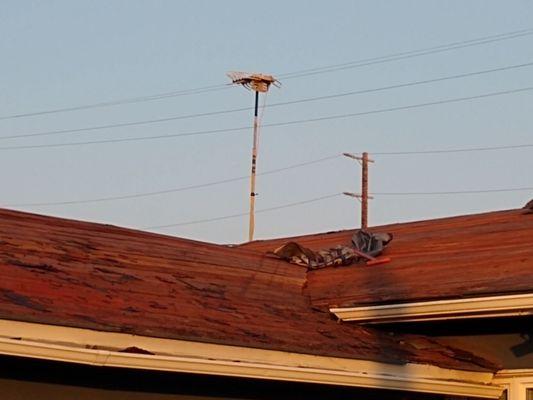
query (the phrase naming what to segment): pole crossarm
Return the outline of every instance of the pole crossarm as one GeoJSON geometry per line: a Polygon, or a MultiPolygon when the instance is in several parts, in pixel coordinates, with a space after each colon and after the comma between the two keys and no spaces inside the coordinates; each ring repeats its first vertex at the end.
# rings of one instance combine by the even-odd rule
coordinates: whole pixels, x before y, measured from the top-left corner
{"type": "MultiPolygon", "coordinates": [[[[363,161],[363,157],[362,156],[358,156],[351,153],[341,153],[345,156],[352,159],[359,161],[363,161]]],[[[370,159],[366,160],[371,163],[374,163],[374,160],[370,159]]]]}
{"type": "MultiPolygon", "coordinates": [[[[364,196],[363,195],[358,193],[347,192],[343,192],[344,195],[355,198],[360,199],[364,196]]],[[[368,199],[374,199],[374,197],[370,195],[369,194],[368,199]]]]}

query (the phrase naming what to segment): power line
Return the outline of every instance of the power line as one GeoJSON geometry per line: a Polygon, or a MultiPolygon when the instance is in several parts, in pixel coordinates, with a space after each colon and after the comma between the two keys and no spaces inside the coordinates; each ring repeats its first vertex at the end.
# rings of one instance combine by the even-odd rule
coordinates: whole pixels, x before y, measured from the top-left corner
{"type": "Polygon", "coordinates": [[[268,126],[272,127],[277,126],[284,126],[305,123],[339,119],[350,118],[368,115],[404,110],[413,109],[430,106],[461,102],[485,98],[516,93],[524,92],[533,90],[533,87],[524,87],[526,88],[521,88],[497,92],[486,93],[484,94],[472,96],[456,98],[439,100],[431,102],[421,103],[395,107],[367,111],[355,113],[351,113],[329,116],[320,117],[309,119],[297,120],[279,123],[266,124],[263,126],[268,126]]]}
{"type": "MultiPolygon", "coordinates": [[[[526,191],[533,190],[533,187],[522,187],[520,188],[497,189],[477,190],[451,191],[431,192],[373,192],[372,195],[383,196],[410,196],[414,195],[418,196],[435,195],[452,195],[473,194],[526,191]]],[[[240,213],[204,219],[176,223],[149,227],[143,229],[159,229],[205,223],[236,218],[248,215],[248,213],[240,213]]],[[[297,202],[285,204],[256,211],[256,213],[262,213],[306,204],[325,200],[340,196],[341,196],[341,193],[336,193],[297,202]]]]}
{"type": "MultiPolygon", "coordinates": [[[[525,29],[460,41],[414,50],[388,54],[383,56],[364,59],[354,61],[295,71],[276,75],[285,79],[289,79],[325,73],[377,64],[385,63],[459,49],[469,47],[481,45],[527,36],[533,34],[533,28],[525,29]]],[[[12,119],[58,113],[75,111],[151,101],[174,97],[198,94],[228,89],[231,85],[223,84],[213,85],[183,90],[179,90],[148,95],[94,103],[76,106],[44,110],[35,112],[31,112],[0,116],[0,120],[12,119]]]]}
{"type": "MultiPolygon", "coordinates": [[[[148,192],[144,192],[125,195],[121,195],[79,200],[72,200],[49,202],[21,203],[12,203],[4,204],[3,207],[21,207],[44,206],[54,206],[93,203],[138,198],[149,197],[171,193],[182,192],[234,182],[249,179],[249,175],[246,175],[194,185],[148,192]]],[[[450,149],[439,149],[416,151],[376,152],[371,152],[372,155],[406,155],[429,154],[454,153],[472,152],[506,150],[528,148],[532,148],[533,144],[519,144],[515,145],[509,145],[486,147],[474,147],[450,149]]],[[[258,174],[260,176],[273,174],[293,169],[336,159],[341,157],[340,153],[321,158],[266,171],[258,174]]],[[[379,195],[389,195],[381,193],[373,193],[379,195]]]]}
{"type": "MultiPolygon", "coordinates": [[[[420,108],[431,106],[461,102],[474,100],[498,96],[525,92],[533,90],[533,87],[525,87],[505,91],[493,92],[478,95],[448,99],[439,100],[431,102],[420,103],[361,112],[327,116],[265,124],[262,127],[275,127],[286,126],[340,119],[344,119],[376,114],[398,111],[420,108]]],[[[240,131],[251,129],[250,125],[243,127],[197,131],[174,134],[127,138],[97,140],[93,141],[77,142],[60,143],[33,145],[25,145],[0,147],[0,150],[15,150],[28,149],[51,148],[100,144],[156,140],[192,136],[225,133],[240,131]]]]}
{"type": "Polygon", "coordinates": [[[529,191],[533,190],[533,187],[523,187],[519,188],[496,189],[478,190],[473,190],[451,191],[422,192],[373,192],[372,195],[383,196],[421,196],[444,195],[471,194],[493,193],[504,192],[508,192],[529,191]]]}
{"type": "Polygon", "coordinates": [[[274,103],[269,105],[269,107],[273,107],[285,105],[289,105],[307,102],[336,98],[354,95],[365,94],[388,90],[401,88],[432,83],[443,81],[463,78],[491,73],[532,66],[533,62],[512,65],[477,71],[434,78],[403,83],[379,87],[375,88],[365,89],[340,93],[329,95],[319,96],[290,101],[274,103]]]}
{"type": "Polygon", "coordinates": [[[421,151],[404,151],[382,152],[372,152],[371,155],[405,155],[428,154],[457,153],[471,152],[503,150],[525,148],[529,148],[533,147],[533,144],[519,144],[517,145],[494,146],[490,147],[471,147],[467,148],[447,149],[419,150],[421,151]]]}
{"type": "Polygon", "coordinates": [[[189,89],[155,94],[151,95],[127,98],[111,101],[88,104],[76,106],[52,109],[35,112],[24,113],[1,116],[0,120],[4,120],[21,118],[75,111],[113,106],[138,103],[176,97],[206,93],[223,90],[230,88],[233,84],[221,84],[215,85],[201,87],[194,89],[189,89]]]}
{"type": "Polygon", "coordinates": [[[173,116],[162,118],[119,123],[94,126],[70,129],[57,130],[6,136],[0,137],[0,140],[21,138],[47,136],[69,133],[76,133],[92,131],[104,129],[111,129],[125,127],[138,126],[150,124],[166,122],[185,119],[190,119],[200,117],[211,116],[249,110],[251,107],[245,107],[243,108],[237,108],[229,110],[224,110],[192,114],[173,116]]]}
{"type": "MultiPolygon", "coordinates": [[[[43,206],[54,206],[93,203],[127,199],[149,197],[171,193],[182,192],[234,182],[249,179],[249,175],[246,175],[194,185],[148,192],[144,192],[125,195],[121,195],[79,200],[71,200],[50,202],[18,203],[4,204],[3,207],[20,207],[43,206]]],[[[371,152],[372,155],[406,155],[429,154],[454,153],[472,152],[506,150],[528,148],[533,147],[533,144],[519,144],[515,145],[509,145],[486,147],[474,147],[450,149],[439,149],[416,151],[376,152],[371,152]]],[[[341,157],[340,153],[321,158],[266,171],[258,174],[260,176],[273,174],[293,169],[336,159],[341,157]]],[[[384,193],[374,193],[380,195],[384,193]]]]}
{"type": "MultiPolygon", "coordinates": [[[[409,82],[398,84],[360,90],[306,98],[270,104],[268,108],[283,106],[316,101],[325,100],[349,96],[372,93],[382,91],[407,87],[469,77],[527,67],[533,66],[533,62],[524,63],[465,73],[409,82]]],[[[87,127],[39,132],[6,136],[0,137],[0,140],[31,137],[48,136],[69,133],[77,133],[105,129],[110,129],[133,126],[137,126],[186,119],[226,114],[251,110],[251,107],[238,108],[208,112],[181,115],[162,118],[93,126],[87,127]]]]}
{"type": "Polygon", "coordinates": [[[372,65],[385,63],[449,51],[459,49],[492,43],[505,40],[508,40],[533,34],[533,29],[529,28],[521,30],[483,37],[464,41],[454,42],[446,44],[425,48],[397,53],[393,53],[388,55],[331,65],[316,68],[306,69],[290,73],[282,74],[278,74],[279,77],[285,80],[289,79],[339,71],[349,69],[372,65]]]}
{"type": "MultiPolygon", "coordinates": [[[[157,191],[138,193],[125,195],[102,197],[80,200],[71,200],[54,202],[22,203],[7,204],[3,207],[19,207],[42,206],[50,206],[65,205],[80,204],[100,202],[138,198],[155,196],[172,193],[188,191],[223,184],[249,179],[248,175],[205,183],[157,191]]],[[[291,165],[284,167],[270,170],[257,174],[263,176],[273,174],[293,169],[320,163],[340,158],[340,154],[338,154],[291,165]]]]}
{"type": "MultiPolygon", "coordinates": [[[[197,224],[222,220],[235,218],[249,215],[246,213],[238,213],[240,214],[235,214],[212,218],[206,219],[183,222],[172,224],[154,226],[143,228],[146,229],[158,229],[181,226],[197,224]]],[[[273,207],[261,209],[256,211],[256,213],[262,213],[292,207],[298,206],[315,202],[321,201],[332,198],[341,196],[340,192],[335,194],[332,194],[315,198],[310,199],[292,203],[285,204],[273,207]]]]}

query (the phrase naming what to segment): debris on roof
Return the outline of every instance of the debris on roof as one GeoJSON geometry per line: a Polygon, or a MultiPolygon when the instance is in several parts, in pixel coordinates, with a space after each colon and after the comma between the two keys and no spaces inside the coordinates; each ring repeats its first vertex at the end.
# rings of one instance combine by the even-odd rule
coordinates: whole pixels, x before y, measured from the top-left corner
{"type": "Polygon", "coordinates": [[[392,239],[392,234],[388,233],[371,233],[364,230],[358,230],[353,235],[351,241],[352,246],[344,246],[340,245],[326,250],[313,251],[295,242],[287,242],[273,251],[274,255],[291,263],[308,267],[308,269],[318,269],[333,266],[345,266],[365,261],[367,265],[374,265],[389,262],[390,258],[377,258],[392,239]]]}
{"type": "MultiPolygon", "coordinates": [[[[351,307],[467,298],[525,294],[533,292],[533,220],[524,214],[524,209],[519,209],[398,224],[380,227],[380,231],[386,231],[394,234],[395,240],[387,247],[387,256],[392,257],[391,268],[342,268],[329,268],[312,271],[308,274],[308,292],[315,307],[329,310],[330,306],[351,307]]],[[[333,235],[313,235],[298,238],[298,242],[305,246],[315,249],[341,242],[350,237],[352,232],[340,232],[333,235]]],[[[258,243],[255,249],[259,249],[269,243],[258,243]]],[[[269,245],[275,247],[279,241],[269,245]]],[[[253,245],[244,248],[254,249],[253,245]]]]}

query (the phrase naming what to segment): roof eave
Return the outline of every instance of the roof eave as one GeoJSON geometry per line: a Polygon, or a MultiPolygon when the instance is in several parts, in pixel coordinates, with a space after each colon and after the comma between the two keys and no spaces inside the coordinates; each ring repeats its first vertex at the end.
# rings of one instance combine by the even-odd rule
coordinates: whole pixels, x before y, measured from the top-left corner
{"type": "Polygon", "coordinates": [[[454,370],[419,364],[394,365],[371,361],[326,357],[269,350],[146,337],[120,333],[113,333],[5,320],[0,320],[0,353],[10,355],[93,365],[216,375],[303,382],[420,392],[483,398],[499,398],[502,388],[491,383],[493,376],[492,372],[477,372],[454,370]],[[122,351],[132,346],[153,354],[140,354],[122,351]]]}
{"type": "Polygon", "coordinates": [[[416,302],[354,307],[333,307],[329,309],[342,321],[353,321],[361,323],[372,324],[411,322],[477,318],[488,318],[529,315],[533,314],[533,293],[509,295],[490,296],[471,298],[416,302]]]}

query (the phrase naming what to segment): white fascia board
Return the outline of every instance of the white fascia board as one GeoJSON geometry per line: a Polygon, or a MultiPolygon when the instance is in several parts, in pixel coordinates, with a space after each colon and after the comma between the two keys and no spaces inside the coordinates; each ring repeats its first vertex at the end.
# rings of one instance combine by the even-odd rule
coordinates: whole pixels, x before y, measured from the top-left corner
{"type": "Polygon", "coordinates": [[[503,388],[492,384],[493,373],[488,372],[474,372],[455,370],[420,364],[395,365],[362,360],[346,359],[250,348],[138,336],[128,334],[103,332],[74,328],[0,320],[0,354],[102,366],[119,367],[265,379],[303,382],[432,393],[498,399],[503,388]],[[138,354],[119,351],[134,346],[154,354],[138,354]]]}
{"type": "Polygon", "coordinates": [[[356,321],[362,323],[382,323],[441,320],[475,318],[533,315],[533,294],[522,294],[520,295],[496,296],[472,298],[419,302],[357,307],[338,307],[330,308],[330,312],[334,313],[341,321],[356,321]]]}
{"type": "Polygon", "coordinates": [[[500,378],[504,379],[511,378],[521,378],[528,379],[532,381],[533,381],[533,368],[529,368],[531,369],[505,369],[498,371],[496,375],[495,374],[495,379],[500,379],[500,378]]]}

